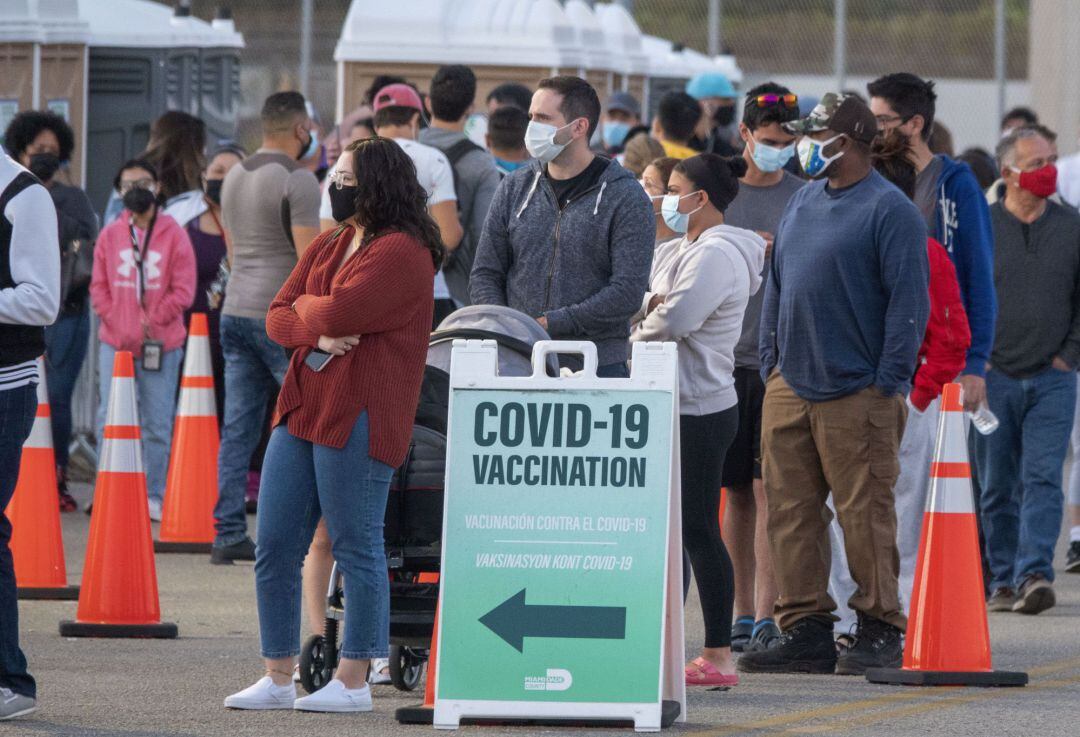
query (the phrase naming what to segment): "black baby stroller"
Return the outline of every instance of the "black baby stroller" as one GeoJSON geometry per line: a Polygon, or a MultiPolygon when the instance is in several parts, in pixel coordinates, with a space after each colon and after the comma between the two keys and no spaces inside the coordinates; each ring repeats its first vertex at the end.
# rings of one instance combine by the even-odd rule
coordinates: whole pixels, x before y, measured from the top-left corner
{"type": "MultiPolygon", "coordinates": [[[[389,668],[392,685],[401,690],[412,691],[419,685],[428,655],[438,598],[438,573],[440,564],[449,392],[449,375],[452,344],[455,339],[491,339],[498,343],[500,376],[531,376],[532,344],[549,337],[535,320],[510,308],[497,306],[469,306],[448,316],[430,338],[426,367],[408,455],[391,480],[384,529],[390,585],[390,646],[389,668]]],[[[310,694],[332,680],[340,655],[339,629],[344,618],[345,605],[342,575],[335,563],[328,588],[324,634],[311,636],[301,649],[300,682],[310,694]]],[[[549,356],[551,371],[557,368],[555,355],[549,356]]]]}

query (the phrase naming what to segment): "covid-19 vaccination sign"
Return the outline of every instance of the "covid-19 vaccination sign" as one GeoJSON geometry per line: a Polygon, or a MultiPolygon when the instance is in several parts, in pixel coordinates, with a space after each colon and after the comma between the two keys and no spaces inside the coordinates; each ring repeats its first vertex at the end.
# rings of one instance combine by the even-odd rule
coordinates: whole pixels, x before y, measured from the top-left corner
{"type": "MultiPolygon", "coordinates": [[[[539,371],[531,378],[505,378],[494,375],[494,343],[464,340],[453,353],[435,726],[456,726],[462,717],[632,718],[640,729],[659,729],[672,536],[672,510],[676,385],[674,345],[638,346],[631,379],[551,378],[539,371]]],[[[679,602],[679,653],[681,662],[681,597],[679,602]]]]}

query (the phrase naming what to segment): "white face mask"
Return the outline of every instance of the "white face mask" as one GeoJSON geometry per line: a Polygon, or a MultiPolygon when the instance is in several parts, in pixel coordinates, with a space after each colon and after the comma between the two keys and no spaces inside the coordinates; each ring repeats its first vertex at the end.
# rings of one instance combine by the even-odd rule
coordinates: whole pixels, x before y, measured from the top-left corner
{"type": "Polygon", "coordinates": [[[838,134],[824,141],[818,141],[805,136],[799,139],[797,147],[800,163],[805,173],[812,178],[819,178],[823,176],[831,163],[843,156],[843,149],[830,156],[826,156],[822,153],[826,147],[843,137],[844,134],[838,134]]]}
{"type": "Polygon", "coordinates": [[[560,144],[554,141],[555,137],[559,131],[569,127],[576,121],[572,121],[564,126],[560,127],[536,121],[530,121],[525,134],[525,145],[530,155],[542,163],[549,163],[553,160],[565,149],[569,142],[560,144]]]}

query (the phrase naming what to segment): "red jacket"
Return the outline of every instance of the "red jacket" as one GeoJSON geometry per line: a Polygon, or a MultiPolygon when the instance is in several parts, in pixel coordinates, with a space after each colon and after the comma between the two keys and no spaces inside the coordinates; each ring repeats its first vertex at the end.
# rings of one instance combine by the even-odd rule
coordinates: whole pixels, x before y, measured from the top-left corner
{"type": "Polygon", "coordinates": [[[295,349],[277,403],[274,425],[286,422],[289,432],[298,438],[335,448],[344,447],[362,410],[368,412],[371,457],[396,468],[407,453],[425,365],[432,316],[434,267],[429,251],[413,237],[399,232],[376,237],[365,249],[341,263],[355,231],[350,227],[324,232],[310,245],[269,308],[266,326],[269,337],[283,347],[295,349]],[[321,335],[336,337],[360,335],[360,343],[344,356],[333,358],[322,372],[314,372],[303,363],[321,335]]]}
{"type": "Polygon", "coordinates": [[[923,342],[919,352],[919,362],[909,401],[922,412],[941,392],[944,384],[954,381],[966,365],[966,355],[971,342],[971,336],[966,313],[962,300],[955,267],[943,246],[932,237],[928,239],[928,253],[930,269],[929,289],[931,310],[923,342]]]}

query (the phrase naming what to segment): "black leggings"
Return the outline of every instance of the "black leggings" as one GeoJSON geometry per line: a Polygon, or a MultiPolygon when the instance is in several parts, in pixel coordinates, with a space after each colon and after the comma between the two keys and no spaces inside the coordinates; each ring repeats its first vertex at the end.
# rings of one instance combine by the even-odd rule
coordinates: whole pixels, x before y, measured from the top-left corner
{"type": "Polygon", "coordinates": [[[727,450],[736,435],[738,424],[738,406],[723,411],[702,416],[680,415],[682,494],[682,523],[683,545],[689,558],[697,584],[703,612],[706,648],[730,647],[734,594],[732,563],[722,539],[718,517],[723,464],[727,450]]]}

